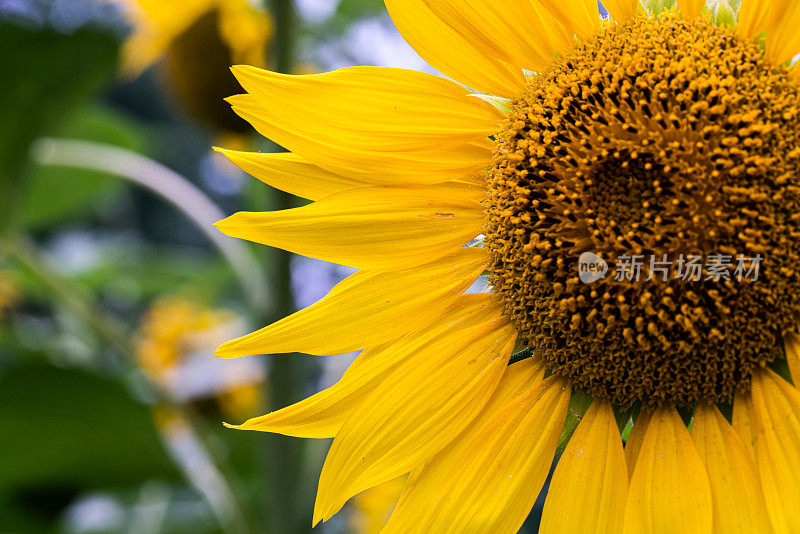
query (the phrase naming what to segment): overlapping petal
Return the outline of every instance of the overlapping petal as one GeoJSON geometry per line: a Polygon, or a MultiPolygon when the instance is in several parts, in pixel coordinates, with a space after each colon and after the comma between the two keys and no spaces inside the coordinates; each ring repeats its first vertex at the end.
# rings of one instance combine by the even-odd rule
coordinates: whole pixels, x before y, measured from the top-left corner
{"type": "Polygon", "coordinates": [[[493,105],[469,94],[467,89],[447,79],[411,70],[374,67],[352,67],[317,75],[286,75],[249,67],[235,67],[234,74],[249,94],[228,99],[235,111],[253,125],[262,134],[309,161],[332,172],[363,180],[395,185],[436,183],[461,177],[488,165],[485,140],[497,131],[501,114],[493,105]]]}
{"type": "Polygon", "coordinates": [[[260,417],[254,418],[234,428],[275,433],[308,438],[330,438],[336,435],[353,410],[378,388],[386,377],[409,356],[409,351],[418,346],[423,346],[438,336],[455,321],[462,328],[470,328],[498,316],[497,296],[486,294],[470,294],[458,298],[447,311],[420,331],[411,333],[391,343],[363,351],[348,368],[344,375],[336,384],[300,402],[260,417]]]}
{"type": "MultiPolygon", "coordinates": [[[[405,344],[406,358],[378,388],[365,398],[352,413],[334,440],[321,474],[313,523],[329,518],[339,510],[349,498],[369,488],[397,477],[421,466],[460,434],[480,412],[495,390],[503,374],[516,340],[516,334],[507,317],[499,317],[475,326],[467,327],[454,318],[434,336],[411,338],[405,344]]],[[[502,305],[498,302],[494,311],[500,316],[502,305]]]]}
{"type": "Polygon", "coordinates": [[[434,534],[476,532],[494,533],[517,532],[527,516],[549,471],[566,414],[570,393],[565,380],[554,377],[541,381],[542,365],[534,359],[528,359],[510,366],[491,401],[463,434],[424,466],[412,473],[395,510],[383,534],[418,532],[434,534]]]}
{"type": "Polygon", "coordinates": [[[634,469],[640,452],[649,423],[651,417],[651,413],[649,409],[643,407],[635,421],[624,448],[629,477],[633,476],[634,469]]]}
{"type": "Polygon", "coordinates": [[[398,30],[409,44],[432,66],[453,79],[477,90],[496,95],[514,98],[520,94],[525,84],[525,78],[521,69],[513,67],[498,59],[457,32],[427,6],[424,0],[385,0],[386,6],[398,30]]]}
{"type": "Polygon", "coordinates": [[[765,370],[753,376],[751,395],[753,419],[755,423],[757,464],[769,516],[776,534],[786,534],[800,532],[800,453],[800,392],[772,371],[765,370]]]}
{"type": "Polygon", "coordinates": [[[555,21],[539,0],[506,0],[502,2],[491,0],[423,0],[433,13],[484,54],[493,56],[514,66],[534,71],[541,71],[547,68],[552,61],[555,53],[567,50],[573,43],[571,34],[555,21]]]}
{"type": "Polygon", "coordinates": [[[737,33],[747,40],[753,40],[768,29],[770,21],[770,17],[774,4],[783,2],[785,0],[742,0],[738,14],[738,18],[736,27],[737,33]]]}
{"type": "Polygon", "coordinates": [[[759,480],[752,457],[737,434],[716,407],[707,403],[701,403],[695,411],[691,434],[698,451],[706,467],[712,492],[714,516],[713,515],[714,534],[735,534],[768,533],[770,528],[759,480]]]}
{"type": "Polygon", "coordinates": [[[304,400],[268,414],[250,419],[240,425],[224,425],[235,429],[276,433],[295,437],[319,439],[332,438],[339,431],[351,412],[397,363],[394,359],[380,357],[388,347],[383,346],[365,350],[352,362],[343,376],[336,384],[304,400]]]}
{"type": "Polygon", "coordinates": [[[407,188],[374,187],[349,190],[332,195],[308,206],[275,212],[240,212],[216,224],[217,228],[228,235],[284,249],[295,253],[362,269],[399,270],[431,262],[453,251],[481,233],[485,217],[481,205],[467,195],[460,197],[451,186],[446,188],[429,187],[407,188]]]}
{"type": "Polygon", "coordinates": [[[539,2],[548,9],[551,14],[570,32],[583,39],[587,38],[592,35],[600,29],[600,22],[599,11],[597,2],[590,0],[530,0],[535,3],[539,2]]]}
{"type": "Polygon", "coordinates": [[[638,0],[603,0],[603,5],[607,10],[612,18],[619,23],[623,23],[631,19],[635,15],[636,11],[640,4],[638,0]]]}
{"type": "Polygon", "coordinates": [[[752,410],[751,395],[740,393],[736,395],[733,409],[732,426],[739,436],[746,449],[755,460],[756,454],[756,424],[752,410]]]}
{"type": "Polygon", "coordinates": [[[784,342],[786,357],[792,380],[795,386],[800,386],[800,336],[793,332],[789,332],[784,338],[784,342]]]}
{"type": "Polygon", "coordinates": [[[424,325],[434,319],[466,290],[481,273],[488,262],[488,255],[483,248],[460,248],[454,253],[424,266],[393,272],[361,271],[352,275],[332,289],[326,297],[313,305],[246,336],[227,342],[217,349],[216,354],[221,357],[297,352],[319,355],[332,355],[345,353],[388,342],[424,325]]]}
{"type": "Polygon", "coordinates": [[[680,415],[671,407],[661,407],[654,411],[648,424],[643,443],[637,459],[630,485],[626,506],[623,534],[673,534],[677,533],[712,534],[712,501],[710,484],[702,460],[680,415]]]}
{"type": "Polygon", "coordinates": [[[365,150],[357,146],[343,144],[337,141],[329,141],[311,134],[305,134],[300,130],[287,128],[272,117],[270,111],[260,106],[253,96],[245,94],[226,98],[235,112],[255,127],[258,132],[316,164],[333,172],[366,181],[379,181],[384,184],[397,185],[412,185],[436,183],[463,178],[470,178],[488,165],[493,146],[487,138],[448,147],[437,145],[414,151],[396,151],[378,152],[365,150]]]}
{"type": "Polygon", "coordinates": [[[350,189],[379,185],[374,182],[370,183],[360,180],[342,176],[319,167],[293,153],[264,153],[248,152],[220,149],[215,149],[230,160],[234,164],[249,174],[270,186],[297,196],[311,200],[318,200],[332,194],[350,189]]]}
{"type": "Polygon", "coordinates": [[[705,5],[705,0],[678,0],[678,5],[679,9],[683,15],[687,18],[691,19],[695,19],[699,17],[705,5]]]}
{"type": "Polygon", "coordinates": [[[770,14],[770,22],[768,29],[766,47],[767,56],[777,64],[782,64],[787,62],[800,52],[800,33],[797,29],[800,25],[800,3],[793,0],[774,0],[770,14]]]}
{"type": "Polygon", "coordinates": [[[621,438],[611,404],[595,400],[581,421],[560,459],[552,480],[546,500],[540,530],[541,534],[604,534],[618,531],[623,521],[628,485],[628,472],[621,438]]]}

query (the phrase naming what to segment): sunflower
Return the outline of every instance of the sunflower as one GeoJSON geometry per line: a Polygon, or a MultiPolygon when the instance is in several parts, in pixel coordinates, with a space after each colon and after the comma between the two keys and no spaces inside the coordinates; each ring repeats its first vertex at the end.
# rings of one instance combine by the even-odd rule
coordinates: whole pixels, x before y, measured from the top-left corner
{"type": "Polygon", "coordinates": [[[514,533],[523,525],[556,457],[560,457],[544,504],[541,533],[707,533],[800,532],[800,357],[798,290],[800,286],[800,87],[792,59],[800,49],[800,2],[743,0],[735,18],[691,0],[657,13],[633,0],[605,0],[610,17],[601,20],[596,0],[386,0],[398,30],[429,63],[451,79],[401,69],[356,67],[318,75],[288,76],[241,65],[233,70],[247,93],[228,99],[237,113],[291,154],[265,154],[223,151],[233,162],[265,183],[314,202],[277,213],[238,213],[217,224],[225,234],[360,269],[316,304],[218,349],[219,357],[296,352],[322,356],[362,350],[340,382],[306,400],[235,427],[309,438],[334,438],[320,477],[313,523],[328,519],[358,493],[408,473],[404,490],[384,532],[514,533]],[[466,291],[481,276],[489,278],[486,290],[466,291]],[[697,257],[704,258],[698,276],[686,276],[697,257]],[[588,257],[598,269],[581,271],[588,257]]]}
{"type": "Polygon", "coordinates": [[[249,127],[229,110],[221,99],[240,89],[228,70],[231,63],[242,63],[264,67],[267,44],[272,34],[272,21],[268,14],[255,8],[246,0],[123,0],[133,31],[124,44],[122,52],[122,74],[128,78],[134,78],[163,58],[162,73],[169,88],[176,98],[176,103],[192,117],[216,129],[235,134],[249,132],[249,127]]]}

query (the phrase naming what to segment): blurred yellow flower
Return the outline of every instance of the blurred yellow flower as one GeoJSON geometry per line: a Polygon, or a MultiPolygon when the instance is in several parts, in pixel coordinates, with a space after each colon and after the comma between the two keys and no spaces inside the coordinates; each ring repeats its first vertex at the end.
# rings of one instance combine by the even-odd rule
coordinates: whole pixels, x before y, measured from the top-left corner
{"type": "Polygon", "coordinates": [[[230,417],[239,417],[257,408],[259,404],[262,373],[254,361],[237,370],[227,369],[222,373],[211,367],[216,361],[206,357],[216,345],[233,331],[238,331],[238,317],[228,310],[209,309],[188,298],[180,297],[164,297],[154,302],[144,316],[137,345],[137,358],[142,369],[151,379],[158,382],[179,400],[187,401],[202,398],[214,398],[223,414],[230,417]]]}
{"type": "Polygon", "coordinates": [[[268,14],[255,8],[245,0],[125,0],[128,18],[135,29],[123,47],[123,70],[128,76],[135,77],[166,54],[175,41],[185,34],[204,17],[212,17],[216,23],[216,29],[221,41],[229,50],[232,63],[263,65],[267,43],[272,34],[272,21],[268,14]]]}
{"type": "Polygon", "coordinates": [[[264,66],[268,41],[272,34],[272,21],[268,13],[258,10],[245,0],[124,0],[134,31],[124,45],[122,53],[122,74],[127,78],[134,78],[156,62],[162,59],[160,73],[174,104],[198,122],[209,127],[218,135],[245,134],[251,132],[249,125],[234,114],[223,99],[240,89],[229,69],[230,64],[244,64],[264,66]]]}
{"type": "Polygon", "coordinates": [[[246,417],[255,407],[259,406],[261,401],[262,389],[256,382],[235,384],[218,392],[216,399],[222,413],[231,418],[237,418],[246,417]]]}
{"type": "Polygon", "coordinates": [[[177,297],[158,299],[146,313],[141,330],[142,336],[137,346],[137,356],[142,367],[148,375],[156,379],[162,378],[166,372],[179,364],[182,356],[197,347],[199,337],[213,328],[230,319],[230,313],[203,309],[190,300],[177,297]]]}
{"type": "Polygon", "coordinates": [[[16,282],[8,270],[0,269],[0,318],[2,318],[7,310],[13,307],[20,300],[20,292],[16,282]]]}
{"type": "Polygon", "coordinates": [[[407,477],[400,477],[370,489],[358,495],[353,501],[353,511],[350,519],[352,531],[356,534],[379,534],[388,521],[395,506],[405,483],[407,477]]]}

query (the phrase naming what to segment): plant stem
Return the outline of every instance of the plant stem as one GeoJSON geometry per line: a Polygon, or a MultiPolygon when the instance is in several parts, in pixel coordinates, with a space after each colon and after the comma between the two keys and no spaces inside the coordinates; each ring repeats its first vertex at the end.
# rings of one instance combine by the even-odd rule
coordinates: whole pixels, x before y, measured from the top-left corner
{"type": "MultiPolygon", "coordinates": [[[[309,499],[300,493],[300,478],[303,454],[303,441],[279,435],[272,435],[267,438],[265,481],[268,487],[266,494],[267,525],[265,532],[287,534],[309,532],[310,522],[304,503],[309,499]]],[[[302,387],[306,375],[304,361],[295,354],[270,357],[269,382],[269,395],[271,407],[277,409],[297,401],[303,392],[302,387]]],[[[275,24],[275,34],[271,50],[275,68],[278,72],[292,73],[293,67],[296,14],[292,0],[271,0],[271,11],[275,24]]],[[[273,292],[275,303],[275,313],[271,320],[278,320],[295,311],[294,295],[292,290],[290,264],[292,254],[278,249],[274,251],[273,292]]],[[[291,195],[276,190],[273,196],[276,210],[292,208],[293,199],[291,195]]]]}

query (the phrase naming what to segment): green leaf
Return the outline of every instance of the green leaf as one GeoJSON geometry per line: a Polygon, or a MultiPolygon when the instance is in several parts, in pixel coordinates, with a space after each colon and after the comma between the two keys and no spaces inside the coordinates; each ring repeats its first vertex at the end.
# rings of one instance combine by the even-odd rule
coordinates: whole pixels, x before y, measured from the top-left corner
{"type": "Polygon", "coordinates": [[[162,447],[155,429],[150,408],[134,400],[120,381],[75,369],[63,369],[42,363],[30,363],[1,371],[0,377],[0,447],[0,494],[11,495],[44,487],[62,487],[74,492],[138,484],[154,478],[177,478],[178,474],[162,447]]]}

